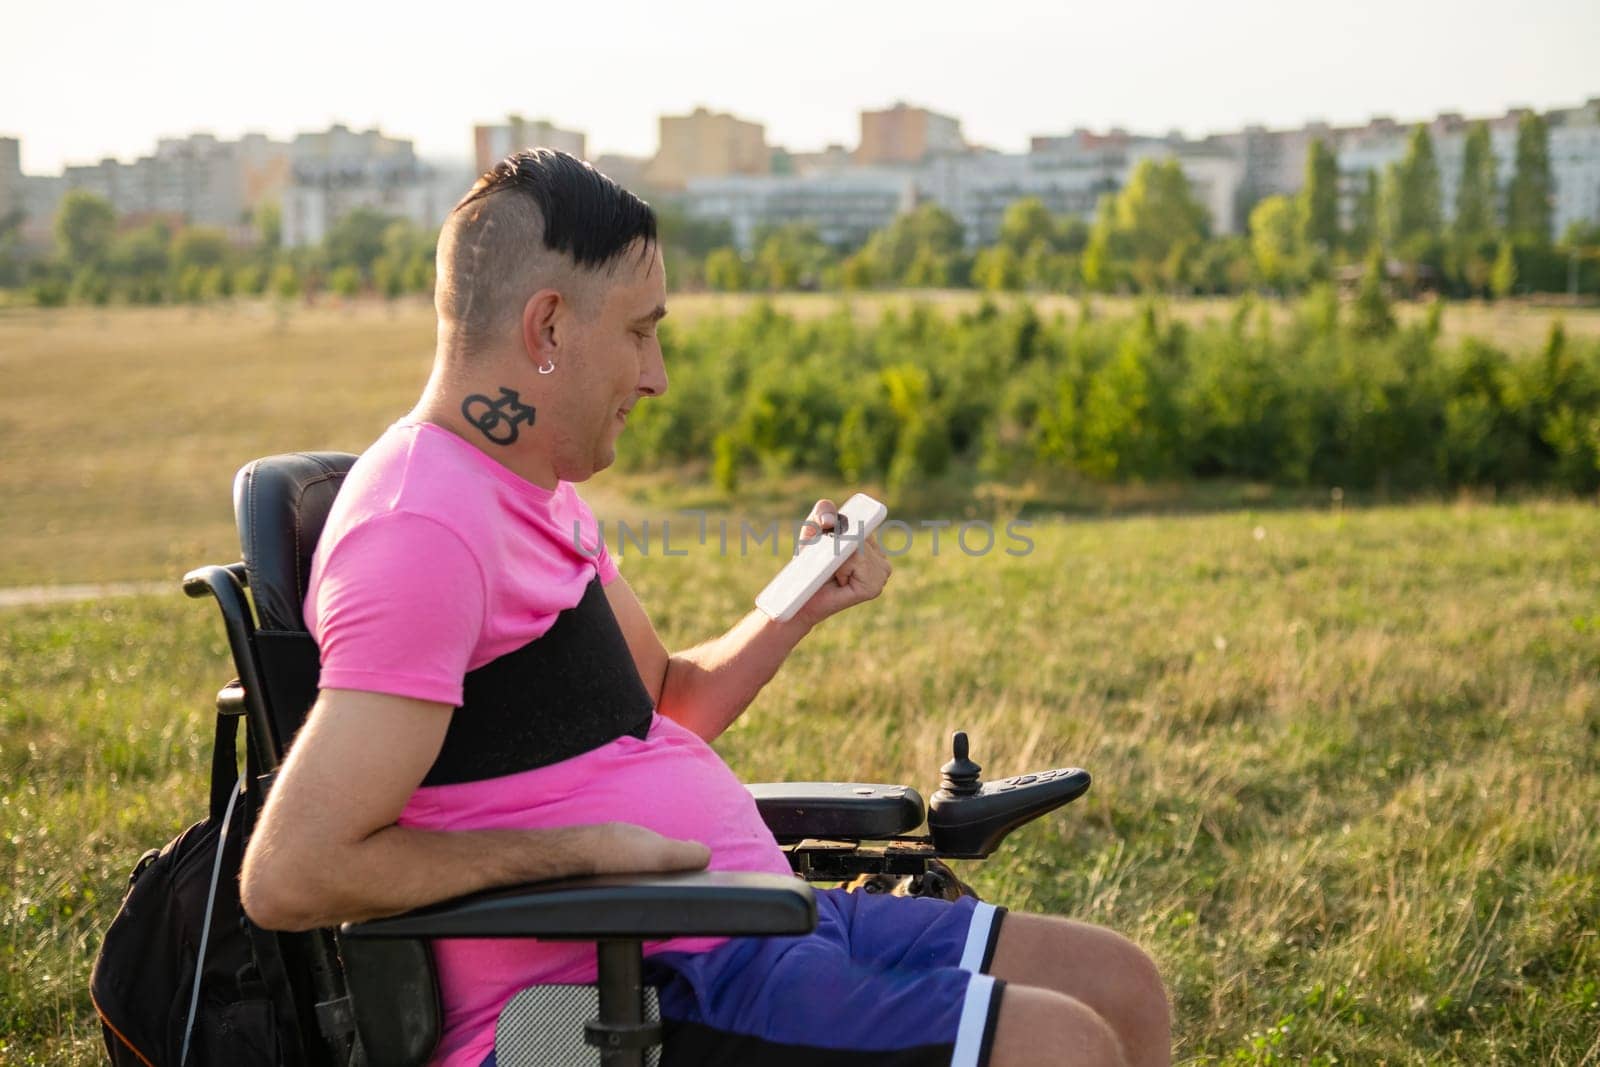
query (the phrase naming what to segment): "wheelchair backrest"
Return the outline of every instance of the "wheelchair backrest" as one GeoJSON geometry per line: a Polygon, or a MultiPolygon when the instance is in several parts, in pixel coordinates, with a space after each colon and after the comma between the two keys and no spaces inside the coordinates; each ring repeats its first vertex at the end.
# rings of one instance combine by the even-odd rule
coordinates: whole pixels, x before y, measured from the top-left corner
{"type": "MultiPolygon", "coordinates": [[[[317,696],[320,669],[318,649],[305,624],[303,610],[313,554],[337,494],[356,457],[336,452],[302,452],[265,457],[243,467],[234,479],[234,506],[247,582],[257,619],[250,646],[270,726],[271,753],[258,764],[274,768],[281,762],[317,696]]],[[[438,1041],[440,1025],[438,995],[431,954],[425,943],[412,941],[358,941],[338,945],[354,1020],[368,1064],[420,1065],[427,1062],[438,1041]]],[[[317,1032],[317,1019],[302,1020],[308,1032],[317,1032]]],[[[331,937],[327,931],[310,936],[331,937]]]]}
{"type": "Polygon", "coordinates": [[[312,557],[335,498],[356,457],[342,452],[301,452],[268,457],[248,464],[237,473],[233,487],[235,515],[250,587],[261,629],[305,632],[303,609],[312,557]]]}
{"type": "Polygon", "coordinates": [[[271,767],[280,762],[315,699],[319,670],[318,651],[305,626],[302,608],[315,548],[337,493],[356,457],[343,453],[288,453],[256,460],[238,471],[233,487],[234,509],[248,585],[257,617],[255,648],[276,750],[265,763],[271,767]]]}

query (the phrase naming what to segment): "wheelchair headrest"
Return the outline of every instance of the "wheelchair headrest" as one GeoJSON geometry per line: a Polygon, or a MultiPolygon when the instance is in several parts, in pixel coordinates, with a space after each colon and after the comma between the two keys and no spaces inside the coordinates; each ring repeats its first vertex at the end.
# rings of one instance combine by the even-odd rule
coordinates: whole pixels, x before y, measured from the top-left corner
{"type": "Polygon", "coordinates": [[[356,457],[342,452],[300,452],[258,459],[239,470],[234,483],[234,507],[243,557],[260,627],[265,630],[302,631],[306,630],[302,610],[313,553],[337,492],[356,457]]]}

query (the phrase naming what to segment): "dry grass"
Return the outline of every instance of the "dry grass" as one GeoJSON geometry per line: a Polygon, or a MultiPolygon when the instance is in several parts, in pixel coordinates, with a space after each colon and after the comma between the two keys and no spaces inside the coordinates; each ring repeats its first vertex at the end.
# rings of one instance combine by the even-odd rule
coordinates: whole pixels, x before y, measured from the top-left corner
{"type": "Polygon", "coordinates": [[[242,463],[255,456],[298,448],[335,448],[358,451],[411,404],[432,358],[432,326],[421,308],[296,311],[281,323],[267,306],[245,306],[233,309],[123,309],[17,313],[0,316],[0,361],[6,386],[0,408],[0,543],[0,585],[166,577],[201,559],[235,554],[229,499],[218,491],[242,463]]]}

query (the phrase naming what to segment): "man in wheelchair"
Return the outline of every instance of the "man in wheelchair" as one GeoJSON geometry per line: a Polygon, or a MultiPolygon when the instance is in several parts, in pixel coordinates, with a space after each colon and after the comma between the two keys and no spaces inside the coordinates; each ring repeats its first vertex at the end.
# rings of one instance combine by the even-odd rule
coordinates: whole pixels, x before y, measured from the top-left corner
{"type": "MultiPolygon", "coordinates": [[[[304,930],[399,913],[487,888],[576,875],[709,869],[789,874],[792,867],[743,786],[710,747],[809,631],[834,614],[879,596],[892,568],[872,539],[787,623],[753,611],[722,636],[670,656],[603,544],[575,485],[609,465],[631,408],[669,384],[655,326],[666,313],[664,270],[652,209],[584,163],[541,149],[512,156],[482,178],[449,216],[438,242],[436,362],[419,402],[351,468],[316,547],[303,613],[321,654],[320,694],[277,777],[245,858],[241,890],[248,915],[266,929],[304,930]]],[[[1005,911],[965,896],[955,902],[828,890],[817,894],[817,929],[807,937],[681,938],[648,945],[648,978],[658,985],[667,1063],[1166,1064],[1171,1027],[1164,989],[1150,958],[1118,934],[1082,923],[1005,911]]],[[[434,943],[445,1016],[437,1061],[456,1067],[493,1062],[496,1016],[519,988],[595,979],[592,944],[485,938],[434,943]]],[[[831,529],[836,509],[824,499],[810,513],[811,529],[831,529]]]]}

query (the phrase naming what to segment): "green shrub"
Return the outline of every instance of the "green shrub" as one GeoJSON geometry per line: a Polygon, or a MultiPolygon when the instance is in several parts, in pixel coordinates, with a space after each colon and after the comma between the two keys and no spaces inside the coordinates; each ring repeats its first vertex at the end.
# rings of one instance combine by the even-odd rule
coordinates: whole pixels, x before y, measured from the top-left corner
{"type": "Polygon", "coordinates": [[[665,396],[638,409],[618,459],[635,470],[712,459],[715,483],[729,490],[748,463],[770,474],[805,471],[906,489],[959,466],[1009,480],[1049,471],[1105,480],[1219,478],[1364,489],[1549,486],[1584,492],[1600,487],[1600,343],[1572,341],[1558,326],[1538,352],[1508,353],[1478,340],[1445,343],[1437,311],[1417,326],[1373,330],[1376,311],[1345,313],[1329,289],[1311,292],[1290,322],[1274,324],[1264,304],[1241,299],[1229,322],[1184,326],[1151,305],[1132,317],[1042,320],[1031,307],[984,304],[968,314],[945,316],[924,305],[884,312],[875,324],[860,324],[846,309],[819,319],[799,320],[763,302],[741,316],[704,318],[664,334],[673,384],[665,396]]]}

